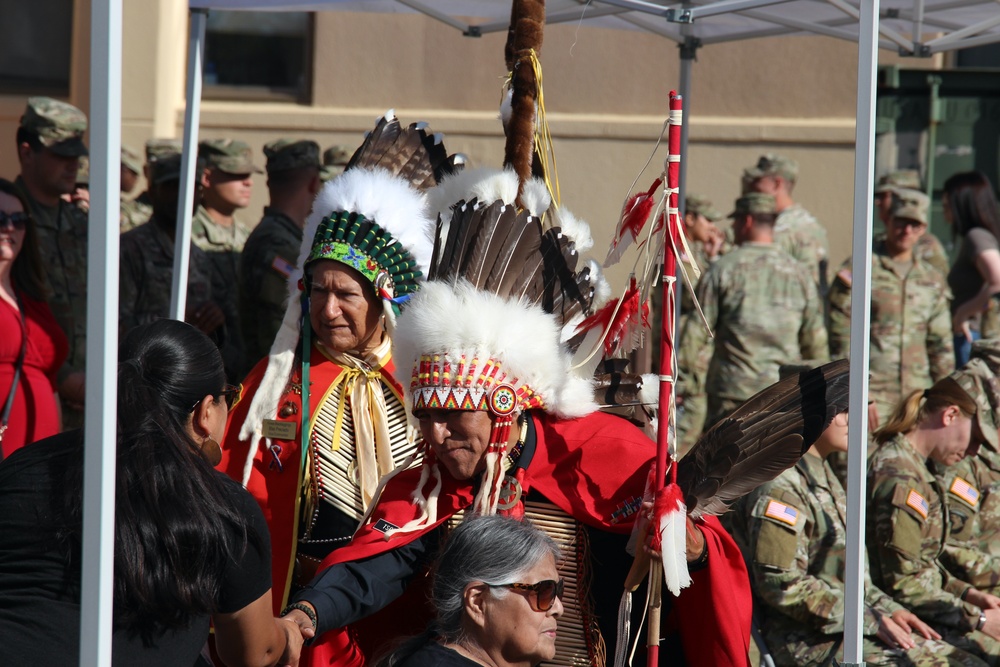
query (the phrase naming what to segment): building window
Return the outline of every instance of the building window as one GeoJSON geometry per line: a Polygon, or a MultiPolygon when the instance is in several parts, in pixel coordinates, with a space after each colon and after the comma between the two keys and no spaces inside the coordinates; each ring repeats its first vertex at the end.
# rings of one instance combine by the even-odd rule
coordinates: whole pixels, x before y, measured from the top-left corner
{"type": "Polygon", "coordinates": [[[307,12],[276,12],[210,11],[207,22],[204,68],[204,98],[210,99],[269,100],[289,100],[305,103],[310,101],[313,25],[312,14],[307,12]]]}
{"type": "Polygon", "coordinates": [[[18,95],[47,95],[65,98],[69,93],[73,14],[73,0],[0,0],[0,85],[0,93],[18,95]]]}
{"type": "Polygon", "coordinates": [[[966,68],[1000,68],[1000,44],[991,44],[958,51],[956,55],[956,66],[966,68]]]}

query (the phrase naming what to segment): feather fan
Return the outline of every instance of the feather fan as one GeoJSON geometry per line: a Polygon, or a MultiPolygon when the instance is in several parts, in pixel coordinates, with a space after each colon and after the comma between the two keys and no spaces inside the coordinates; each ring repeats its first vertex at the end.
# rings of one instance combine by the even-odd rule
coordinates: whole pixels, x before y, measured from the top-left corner
{"type": "Polygon", "coordinates": [[[836,415],[848,409],[849,361],[839,360],[784,379],[758,393],[706,432],[678,465],[677,482],[684,493],[685,503],[692,518],[723,513],[731,503],[793,465],[815,442],[836,415]]]}
{"type": "Polygon", "coordinates": [[[464,157],[456,155],[449,156],[443,144],[441,134],[428,134],[426,123],[413,123],[404,129],[391,109],[379,118],[374,129],[368,132],[362,145],[357,149],[346,167],[345,171],[360,167],[381,167],[398,177],[405,180],[416,189],[423,191],[435,186],[446,176],[464,166],[464,157]]]}

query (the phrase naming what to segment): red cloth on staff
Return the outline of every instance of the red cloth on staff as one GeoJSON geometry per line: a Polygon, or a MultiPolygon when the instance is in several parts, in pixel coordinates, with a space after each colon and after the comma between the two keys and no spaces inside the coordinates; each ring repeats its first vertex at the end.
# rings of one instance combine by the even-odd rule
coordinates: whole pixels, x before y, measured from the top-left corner
{"type": "MultiPolygon", "coordinates": [[[[630,532],[643,494],[646,476],[654,455],[654,444],[638,429],[619,418],[599,412],[579,419],[561,420],[544,413],[532,413],[537,437],[535,452],[523,479],[524,496],[533,489],[587,526],[623,534],[630,532]]],[[[677,604],[681,613],[673,614],[684,637],[686,658],[692,667],[727,665],[746,667],[751,613],[749,581],[738,547],[713,517],[702,525],[709,551],[708,568],[695,574],[694,585],[683,592],[677,604]]],[[[322,568],[360,560],[408,544],[472,503],[475,491],[471,482],[454,480],[442,467],[442,485],[438,506],[438,523],[422,532],[398,534],[388,540],[373,527],[381,520],[401,527],[418,514],[411,495],[421,477],[419,468],[401,472],[387,483],[375,509],[349,545],[334,552],[323,562],[322,568]]],[[[322,665],[363,666],[370,651],[391,641],[386,628],[399,628],[391,614],[414,616],[414,609],[394,603],[356,626],[327,632],[305,651],[301,665],[312,667],[322,665]],[[365,627],[378,629],[370,637],[365,627]]]]}

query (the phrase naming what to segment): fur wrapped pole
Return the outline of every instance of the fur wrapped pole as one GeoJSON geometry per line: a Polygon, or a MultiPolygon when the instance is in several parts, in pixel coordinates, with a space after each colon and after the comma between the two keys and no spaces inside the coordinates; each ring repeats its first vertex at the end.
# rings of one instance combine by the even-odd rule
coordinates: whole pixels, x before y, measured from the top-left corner
{"type": "Polygon", "coordinates": [[[539,54],[542,46],[545,18],[545,0],[513,0],[511,19],[505,51],[507,66],[511,74],[511,116],[507,128],[504,165],[513,167],[519,178],[518,207],[524,208],[520,200],[523,186],[532,176],[535,149],[534,136],[538,84],[531,58],[539,54]]]}

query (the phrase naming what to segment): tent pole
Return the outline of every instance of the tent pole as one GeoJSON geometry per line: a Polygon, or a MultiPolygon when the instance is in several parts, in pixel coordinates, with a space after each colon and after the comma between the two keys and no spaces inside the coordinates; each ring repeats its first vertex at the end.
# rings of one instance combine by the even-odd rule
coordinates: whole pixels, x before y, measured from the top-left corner
{"type": "MultiPolygon", "coordinates": [[[[696,38],[687,35],[684,42],[678,45],[680,53],[680,82],[679,89],[686,118],[680,128],[680,153],[682,159],[679,165],[678,205],[679,215],[682,225],[686,213],[685,206],[685,200],[687,192],[687,172],[690,116],[691,110],[691,87],[692,65],[701,42],[696,38]]],[[[682,290],[688,289],[682,280],[678,280],[675,289],[676,304],[681,302],[682,290]]],[[[680,341],[682,318],[676,318],[675,340],[680,341]]]]}
{"type": "Polygon", "coordinates": [[[862,638],[865,557],[864,530],[866,523],[866,484],[865,469],[867,446],[867,420],[871,286],[871,260],[872,256],[874,141],[875,85],[877,61],[879,0],[861,3],[859,34],[859,56],[857,86],[857,113],[853,224],[853,284],[851,305],[849,431],[848,474],[845,599],[844,666],[863,665],[862,638]]]}
{"type": "Polygon", "coordinates": [[[80,652],[80,666],[97,667],[111,664],[113,607],[115,480],[118,322],[120,154],[121,135],[122,0],[94,0],[91,7],[91,28],[90,163],[91,177],[90,223],[88,232],[87,271],[89,298],[87,306],[87,353],[83,498],[80,652]]]}
{"type": "Polygon", "coordinates": [[[190,252],[191,222],[195,203],[194,198],[197,156],[205,33],[208,11],[203,9],[192,9],[190,13],[190,40],[188,58],[185,114],[180,183],[180,198],[176,223],[173,280],[170,313],[171,318],[181,321],[185,320],[187,286],[190,252]]]}

